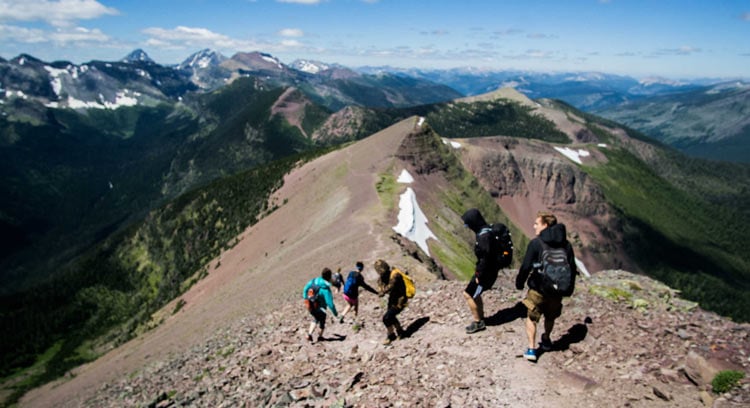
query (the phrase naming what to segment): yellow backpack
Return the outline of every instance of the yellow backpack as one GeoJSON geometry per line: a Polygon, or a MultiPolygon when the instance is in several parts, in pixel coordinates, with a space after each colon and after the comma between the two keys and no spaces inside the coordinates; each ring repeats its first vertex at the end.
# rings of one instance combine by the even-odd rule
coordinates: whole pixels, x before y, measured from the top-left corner
{"type": "Polygon", "coordinates": [[[414,297],[416,290],[414,282],[410,276],[398,269],[394,267],[391,272],[391,277],[395,273],[400,274],[405,285],[406,291],[406,298],[410,298],[414,297]]]}

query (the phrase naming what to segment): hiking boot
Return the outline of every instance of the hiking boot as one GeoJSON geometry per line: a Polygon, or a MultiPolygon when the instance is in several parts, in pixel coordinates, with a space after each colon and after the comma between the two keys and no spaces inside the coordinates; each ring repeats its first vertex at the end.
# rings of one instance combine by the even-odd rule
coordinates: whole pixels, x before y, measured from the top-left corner
{"type": "Polygon", "coordinates": [[[339,318],[339,323],[342,324],[344,323],[344,318],[343,316],[339,318]]]}
{"type": "Polygon", "coordinates": [[[537,359],[537,354],[536,350],[532,348],[528,348],[524,354],[523,357],[530,361],[536,361],[537,359]]]}
{"type": "Polygon", "coordinates": [[[311,333],[310,335],[309,333],[306,337],[307,341],[312,342],[313,340],[311,333]]]}
{"type": "Polygon", "coordinates": [[[485,324],[483,320],[481,320],[478,322],[473,321],[470,325],[466,327],[466,332],[467,334],[471,334],[485,329],[485,324]]]}
{"type": "Polygon", "coordinates": [[[544,336],[546,335],[542,335],[541,338],[540,347],[542,351],[551,351],[553,348],[553,344],[550,339],[551,338],[544,336]]]}
{"type": "Polygon", "coordinates": [[[382,344],[387,345],[389,345],[394,341],[398,338],[397,337],[395,334],[389,334],[382,344]]]}
{"type": "Polygon", "coordinates": [[[325,340],[325,339],[322,335],[317,337],[317,342],[320,342],[325,340]]]}

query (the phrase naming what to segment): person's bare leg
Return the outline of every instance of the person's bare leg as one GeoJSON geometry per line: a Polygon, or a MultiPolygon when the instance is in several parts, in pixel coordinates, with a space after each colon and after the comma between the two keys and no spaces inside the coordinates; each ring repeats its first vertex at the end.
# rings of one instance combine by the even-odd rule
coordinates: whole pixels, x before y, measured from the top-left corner
{"type": "Polygon", "coordinates": [[[526,331],[528,340],[529,348],[530,348],[534,349],[536,345],[536,339],[535,341],[536,331],[536,322],[532,321],[531,319],[527,317],[526,322],[526,331]]]}
{"type": "MultiPolygon", "coordinates": [[[[482,319],[479,313],[479,307],[477,303],[473,297],[464,291],[463,293],[468,305],[474,321],[478,322],[482,319]]],[[[480,303],[481,305],[481,300],[480,303]]]]}

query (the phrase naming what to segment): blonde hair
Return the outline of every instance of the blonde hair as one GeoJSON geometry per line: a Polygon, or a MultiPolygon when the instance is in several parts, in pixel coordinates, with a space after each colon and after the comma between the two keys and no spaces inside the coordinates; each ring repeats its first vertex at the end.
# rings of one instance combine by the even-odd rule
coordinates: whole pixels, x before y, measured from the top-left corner
{"type": "Polygon", "coordinates": [[[541,219],[541,222],[547,226],[551,226],[557,224],[557,219],[555,215],[549,212],[545,211],[539,211],[537,214],[537,218],[541,219]]]}
{"type": "Polygon", "coordinates": [[[387,262],[385,260],[379,259],[375,261],[374,265],[374,269],[381,275],[388,273],[391,269],[387,262]]]}

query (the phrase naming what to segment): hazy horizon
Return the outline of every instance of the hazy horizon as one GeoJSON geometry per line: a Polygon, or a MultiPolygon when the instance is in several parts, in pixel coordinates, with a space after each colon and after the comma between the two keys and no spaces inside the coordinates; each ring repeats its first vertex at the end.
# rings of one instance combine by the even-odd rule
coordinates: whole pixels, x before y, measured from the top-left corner
{"type": "Polygon", "coordinates": [[[598,72],[643,78],[655,76],[676,79],[701,78],[750,78],[750,4],[745,1],[607,0],[536,1],[530,2],[480,0],[467,2],[440,0],[426,3],[410,0],[236,0],[219,4],[197,0],[174,1],[156,0],[150,2],[95,0],[0,0],[0,56],[7,59],[25,53],[48,62],[64,60],[79,64],[93,60],[116,61],[139,47],[160,65],[177,64],[195,52],[208,47],[230,57],[238,52],[266,52],[288,64],[300,58],[351,67],[376,66],[427,69],[471,68],[496,71],[515,70],[542,72],[598,72]]]}

